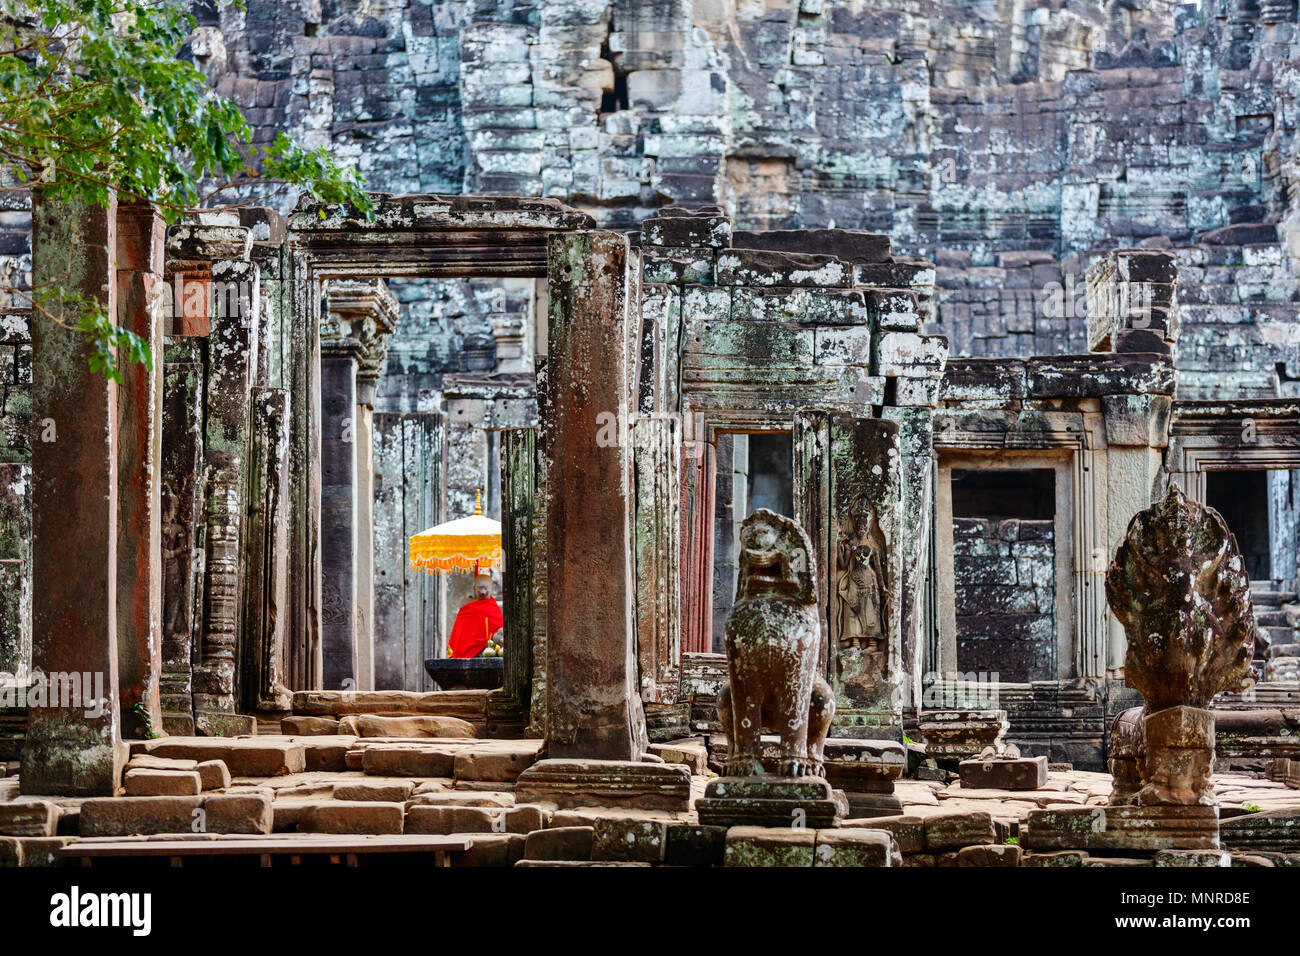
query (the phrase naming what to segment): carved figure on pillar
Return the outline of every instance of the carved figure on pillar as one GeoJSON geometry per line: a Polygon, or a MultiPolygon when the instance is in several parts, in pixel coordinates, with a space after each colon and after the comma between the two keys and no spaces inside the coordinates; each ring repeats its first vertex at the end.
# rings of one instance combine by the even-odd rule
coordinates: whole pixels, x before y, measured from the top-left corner
{"type": "Polygon", "coordinates": [[[837,570],[835,582],[838,599],[838,634],[841,647],[870,649],[878,656],[883,653],[885,639],[886,593],[883,561],[886,545],[870,502],[861,496],[854,503],[837,542],[837,570]]]}
{"type": "Polygon", "coordinates": [[[741,528],[737,596],[726,622],[725,640],[730,681],[719,696],[718,716],[730,743],[726,771],[728,776],[762,775],[761,733],[766,727],[780,737],[778,774],[785,777],[824,776],[823,748],[835,707],[832,689],[817,672],[821,638],[811,544],[807,534],[795,521],[761,508],[747,518],[741,528]]]}

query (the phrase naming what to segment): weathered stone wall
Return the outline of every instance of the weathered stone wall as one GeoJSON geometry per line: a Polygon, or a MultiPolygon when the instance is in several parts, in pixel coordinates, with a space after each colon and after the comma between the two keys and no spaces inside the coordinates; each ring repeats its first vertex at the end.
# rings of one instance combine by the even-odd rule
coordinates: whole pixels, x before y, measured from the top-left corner
{"type": "MultiPolygon", "coordinates": [[[[925,256],[941,265],[933,330],[947,333],[958,357],[1078,353],[1085,319],[1069,301],[1095,248],[1148,242],[1186,249],[1183,298],[1192,327],[1179,353],[1183,397],[1294,395],[1300,345],[1291,334],[1300,215],[1295,129],[1300,112],[1300,47],[1295,0],[1207,0],[1203,3],[1024,0],[906,0],[868,5],[852,0],[361,0],[251,0],[246,4],[196,6],[201,25],[187,50],[222,90],[243,106],[261,142],[282,129],[358,164],[374,188],[393,192],[482,191],[556,197],[592,212],[603,226],[634,226],[664,203],[720,202],[741,229],[833,226],[887,232],[901,253],[925,256]],[[1194,272],[1206,258],[1204,287],[1194,272]]],[[[394,286],[411,317],[390,358],[389,370],[427,379],[452,371],[489,330],[477,292],[406,292],[394,286]]],[[[22,196],[7,193],[0,217],[0,272],[23,274],[26,221],[22,196]]]]}
{"type": "MultiPolygon", "coordinates": [[[[1294,279],[1275,228],[1294,207],[1297,42],[1295,2],[1212,0],[1199,15],[1192,5],[904,0],[885,6],[823,0],[794,3],[601,0],[379,0],[357,4],[257,0],[207,18],[192,51],[221,89],[242,103],[265,139],[280,127],[356,160],[375,188],[396,191],[489,191],[557,197],[591,211],[604,225],[634,225],[663,203],[721,202],[741,229],[831,226],[887,231],[900,251],[940,262],[934,330],[948,333],[956,356],[1079,353],[1085,318],[1069,301],[1093,247],[1171,241],[1189,259],[1225,260],[1256,275],[1185,274],[1184,303],[1219,308],[1189,314],[1190,333],[1179,354],[1188,396],[1292,394],[1297,348],[1277,320],[1294,312],[1294,279]]],[[[393,357],[390,369],[441,368],[485,326],[472,331],[434,327],[393,357]]]]}
{"type": "Polygon", "coordinates": [[[958,669],[964,673],[997,674],[999,680],[1019,683],[1056,678],[1055,536],[1052,520],[960,518],[954,520],[954,566],[958,669]]]}
{"type": "Polygon", "coordinates": [[[27,312],[0,312],[0,675],[26,674],[31,652],[31,460],[32,422],[31,397],[32,373],[29,319],[27,312]]]}

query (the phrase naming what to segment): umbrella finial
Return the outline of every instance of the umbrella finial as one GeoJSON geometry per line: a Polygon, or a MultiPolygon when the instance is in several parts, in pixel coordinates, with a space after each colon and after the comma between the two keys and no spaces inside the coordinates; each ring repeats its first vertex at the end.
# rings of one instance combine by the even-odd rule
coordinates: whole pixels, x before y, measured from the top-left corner
{"type": "Polygon", "coordinates": [[[482,515],[481,496],[481,489],[476,488],[476,496],[475,515],[482,515]]]}

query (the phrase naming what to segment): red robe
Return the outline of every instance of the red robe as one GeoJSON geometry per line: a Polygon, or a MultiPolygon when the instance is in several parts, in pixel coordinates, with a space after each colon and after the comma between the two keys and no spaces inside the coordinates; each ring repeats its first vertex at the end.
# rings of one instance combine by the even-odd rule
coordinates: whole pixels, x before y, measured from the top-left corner
{"type": "Polygon", "coordinates": [[[496,600],[490,597],[485,599],[472,601],[461,607],[458,613],[448,642],[452,658],[474,658],[487,646],[489,636],[503,626],[503,614],[496,600]]]}

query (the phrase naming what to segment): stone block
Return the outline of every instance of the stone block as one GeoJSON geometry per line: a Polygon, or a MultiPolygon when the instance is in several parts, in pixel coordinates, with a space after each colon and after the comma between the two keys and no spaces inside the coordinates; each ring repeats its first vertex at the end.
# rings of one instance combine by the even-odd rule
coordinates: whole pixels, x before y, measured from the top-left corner
{"type": "Polygon", "coordinates": [[[204,798],[200,796],[159,796],[155,797],[131,797],[93,798],[82,802],[80,812],[79,833],[82,837],[105,836],[144,835],[193,832],[195,821],[200,819],[204,798]]]}
{"type": "Polygon", "coordinates": [[[552,803],[561,808],[588,806],[607,806],[645,809],[686,810],[690,804],[690,771],[682,765],[624,761],[548,759],[536,762],[519,776],[515,794],[518,801],[552,803]]]}
{"type": "Polygon", "coordinates": [[[124,774],[124,788],[127,796],[179,796],[196,795],[202,792],[202,779],[196,771],[157,770],[149,769],[131,769],[124,774]]]}
{"type": "Polygon", "coordinates": [[[1047,785],[1047,756],[1008,758],[1003,757],[967,760],[961,762],[958,767],[963,786],[972,789],[1035,790],[1047,785]]]}
{"type": "Polygon", "coordinates": [[[718,826],[708,826],[679,822],[667,825],[664,857],[663,862],[671,866],[716,866],[723,865],[727,828],[718,826]]]}
{"type": "Polygon", "coordinates": [[[494,748],[490,750],[472,750],[456,753],[453,766],[453,777],[459,781],[502,782],[514,783],[521,773],[536,761],[536,747],[529,744],[516,749],[494,748]]]}
{"type": "Polygon", "coordinates": [[[44,801],[25,801],[0,803],[0,834],[13,837],[49,837],[55,834],[59,816],[59,809],[56,804],[44,801]]]}
{"type": "Polygon", "coordinates": [[[1026,851],[1021,854],[1020,865],[1026,867],[1074,867],[1083,866],[1088,857],[1087,852],[1077,851],[1033,852],[1026,851]]]}
{"type": "Polygon", "coordinates": [[[313,804],[303,814],[298,823],[298,831],[303,832],[338,834],[397,834],[403,831],[404,806],[400,803],[389,803],[377,801],[348,801],[332,800],[313,804]]]}
{"type": "Polygon", "coordinates": [[[923,818],[908,815],[891,816],[844,820],[843,826],[885,831],[892,836],[901,853],[907,854],[920,853],[925,850],[925,822],[923,818]]]}
{"type": "MultiPolygon", "coordinates": [[[[75,838],[67,836],[55,836],[53,837],[24,837],[16,839],[19,849],[20,860],[16,865],[28,868],[39,867],[45,868],[62,866],[63,862],[58,852],[75,838]]],[[[3,849],[0,849],[0,859],[4,857],[3,849]]],[[[0,861],[0,866],[6,865],[0,861]]]]}
{"type": "Polygon", "coordinates": [[[1021,828],[1021,845],[1027,849],[1038,850],[1074,849],[1097,850],[1219,849],[1218,807],[1209,806],[1128,806],[1084,807],[1031,810],[1021,828]]]}
{"type": "Polygon", "coordinates": [[[719,286],[848,288],[852,283],[852,266],[832,257],[763,250],[734,250],[718,253],[716,264],[716,280],[719,286]]]}
{"type": "Polygon", "coordinates": [[[596,821],[593,830],[592,859],[659,863],[664,861],[667,843],[668,821],[602,817],[596,821]]]}
{"type": "Polygon", "coordinates": [[[456,753],[453,749],[428,746],[393,744],[381,744],[364,747],[361,768],[367,775],[425,777],[452,777],[456,753]]]}
{"type": "Polygon", "coordinates": [[[665,214],[666,210],[660,210],[659,214],[643,220],[641,230],[642,244],[652,246],[726,248],[731,244],[732,229],[730,220],[720,213],[697,212],[665,214]]]}
{"type": "Polygon", "coordinates": [[[468,721],[449,716],[417,715],[395,716],[362,714],[341,720],[338,733],[354,733],[361,738],[376,737],[399,738],[475,738],[474,726],[468,721]]]}
{"type": "Polygon", "coordinates": [[[996,840],[996,834],[991,814],[981,811],[946,813],[926,817],[924,824],[926,847],[928,851],[957,850],[966,846],[993,844],[996,840]]]}
{"type": "Polygon", "coordinates": [[[348,762],[348,754],[355,750],[355,736],[309,736],[304,738],[295,738],[294,742],[302,746],[304,753],[305,770],[309,772],[343,772],[351,770],[361,771],[361,752],[357,751],[357,766],[353,767],[348,762]]]}
{"type": "Polygon", "coordinates": [[[958,865],[964,867],[1013,867],[1021,865],[1021,848],[1017,845],[996,844],[964,847],[958,851],[958,865]]]}
{"type": "Polygon", "coordinates": [[[842,815],[842,807],[835,799],[831,784],[823,778],[721,777],[709,781],[703,798],[696,801],[695,807],[701,823],[706,825],[735,826],[807,827],[816,828],[834,826],[842,815]]]}
{"type": "Polygon", "coordinates": [[[474,835],[469,848],[465,852],[452,855],[451,862],[453,866],[480,867],[509,867],[521,860],[525,852],[526,836],[518,833],[484,833],[474,835]]]}
{"type": "Polygon", "coordinates": [[[291,742],[271,740],[194,737],[190,738],[169,737],[132,744],[132,755],[146,753],[155,756],[197,760],[223,760],[234,777],[266,777],[303,772],[305,768],[305,753],[302,745],[291,742]]]}
{"type": "Polygon", "coordinates": [[[817,833],[816,829],[801,829],[754,826],[736,826],[728,829],[725,843],[724,866],[753,867],[810,867],[814,865],[815,847],[817,833]]]}
{"type": "Polygon", "coordinates": [[[211,794],[204,799],[203,808],[206,832],[236,834],[269,834],[273,832],[272,796],[265,793],[211,794]]]}
{"type": "Polygon", "coordinates": [[[231,782],[231,775],[224,761],[218,760],[211,760],[197,763],[195,768],[200,778],[202,791],[220,790],[229,786],[231,782]]]}
{"type": "Polygon", "coordinates": [[[526,860],[590,860],[594,841],[594,827],[579,826],[536,830],[529,833],[526,840],[524,856],[526,860]]]}
{"type": "Polygon", "coordinates": [[[523,805],[511,807],[494,807],[431,805],[414,805],[407,810],[405,832],[427,834],[474,833],[503,833],[526,834],[546,827],[546,814],[542,808],[534,805],[523,805]]]}
{"type": "Polygon", "coordinates": [[[364,780],[353,782],[334,784],[333,797],[338,800],[355,801],[405,802],[410,798],[415,787],[414,782],[409,780],[364,780]]]}
{"type": "Polygon", "coordinates": [[[1160,850],[1154,855],[1153,863],[1154,867],[1228,867],[1232,865],[1232,856],[1226,852],[1218,850],[1160,850]]]}
{"type": "Polygon", "coordinates": [[[649,745],[649,752],[661,757],[666,763],[685,765],[690,771],[692,775],[702,775],[706,773],[708,756],[707,749],[703,744],[680,742],[670,742],[668,743],[653,743],[649,745]]]}
{"type": "Polygon", "coordinates": [[[852,827],[817,830],[813,865],[821,867],[882,867],[898,865],[901,861],[901,856],[889,832],[884,830],[852,827]]]}
{"type": "Polygon", "coordinates": [[[332,717],[321,717],[302,715],[294,715],[280,719],[281,733],[292,736],[305,736],[334,735],[338,733],[339,720],[332,717]]]}

